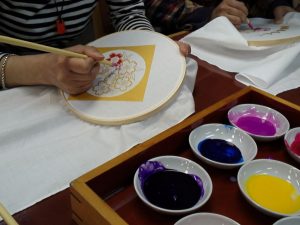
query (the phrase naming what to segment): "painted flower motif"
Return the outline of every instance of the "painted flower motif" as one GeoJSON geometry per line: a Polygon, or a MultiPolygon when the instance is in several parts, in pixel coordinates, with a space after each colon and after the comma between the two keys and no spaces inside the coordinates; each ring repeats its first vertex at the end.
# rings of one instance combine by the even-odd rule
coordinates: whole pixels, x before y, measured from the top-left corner
{"type": "Polygon", "coordinates": [[[115,87],[115,88],[120,90],[122,91],[126,91],[128,88],[129,87],[132,85],[132,81],[131,80],[126,78],[127,77],[120,77],[116,80],[115,87]]]}
{"type": "Polygon", "coordinates": [[[128,60],[124,60],[122,65],[119,70],[119,73],[123,75],[130,74],[130,75],[134,73],[136,70],[137,66],[137,62],[128,60]]]}
{"type": "Polygon", "coordinates": [[[123,62],[123,54],[119,53],[111,53],[107,59],[109,61],[111,61],[113,66],[116,67],[121,66],[123,62]]]}
{"type": "Polygon", "coordinates": [[[96,95],[101,96],[101,95],[109,92],[110,91],[110,87],[109,86],[107,83],[103,82],[100,80],[98,80],[97,83],[97,85],[94,85],[93,89],[92,87],[92,90],[96,95]]]}

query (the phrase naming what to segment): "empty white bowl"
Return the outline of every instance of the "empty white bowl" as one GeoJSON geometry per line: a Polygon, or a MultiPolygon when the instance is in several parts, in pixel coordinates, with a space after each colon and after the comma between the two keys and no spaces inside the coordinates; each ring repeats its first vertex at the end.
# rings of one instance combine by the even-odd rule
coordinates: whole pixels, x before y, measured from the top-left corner
{"type": "Polygon", "coordinates": [[[222,124],[213,123],[209,124],[202,125],[196,128],[190,133],[189,138],[189,142],[193,152],[199,159],[208,164],[215,167],[225,169],[230,169],[238,167],[251,160],[254,159],[257,153],[257,146],[253,138],[246,133],[239,129],[233,126],[222,124]],[[242,155],[243,161],[238,162],[234,163],[228,163],[220,160],[218,161],[214,160],[212,156],[209,158],[200,153],[198,146],[200,142],[203,143],[203,141],[209,139],[218,139],[226,141],[229,143],[231,143],[237,147],[242,155]]]}
{"type": "Polygon", "coordinates": [[[225,216],[219,214],[211,213],[195,213],[182,218],[183,219],[178,220],[174,225],[238,225],[240,224],[231,219],[225,216]]]}
{"type": "Polygon", "coordinates": [[[252,104],[241,104],[235,106],[228,111],[228,118],[230,123],[235,126],[243,130],[257,140],[261,140],[265,141],[272,140],[279,138],[282,136],[288,131],[290,126],[289,122],[285,116],[279,112],[271,108],[262,105],[252,104]]]}
{"type": "Polygon", "coordinates": [[[273,225],[300,225],[300,217],[298,216],[293,216],[291,217],[285,217],[275,222],[273,225]]]}
{"type": "MultiPolygon", "coordinates": [[[[154,158],[150,159],[139,167],[136,172],[134,176],[134,187],[136,192],[139,197],[146,205],[155,210],[162,213],[169,214],[183,214],[188,213],[194,211],[198,209],[207,202],[211,195],[213,188],[211,179],[208,173],[201,166],[194,162],[186,158],[175,156],[161,156],[154,158]],[[148,166],[147,162],[158,162],[163,165],[166,169],[170,169],[188,174],[195,175],[201,179],[202,183],[202,187],[204,191],[202,196],[195,205],[189,208],[175,210],[171,209],[163,208],[153,204],[148,200],[143,192],[141,179],[139,177],[139,173],[141,169],[145,168],[145,165],[148,166]]],[[[146,168],[152,170],[154,168],[146,168]]]]}
{"type": "MultiPolygon", "coordinates": [[[[296,128],[291,129],[285,134],[284,139],[285,145],[289,154],[297,161],[300,162],[300,127],[296,127],[296,128]]],[[[300,225],[300,223],[298,224],[300,225]]]]}
{"type": "Polygon", "coordinates": [[[257,194],[251,194],[254,196],[250,196],[246,186],[247,182],[249,178],[255,175],[263,175],[261,179],[265,179],[265,183],[261,183],[263,182],[252,184],[254,188],[260,192],[260,198],[264,198],[264,203],[266,198],[268,203],[277,204],[276,207],[287,207],[282,202],[282,198],[289,199],[300,199],[300,170],[290,165],[280,161],[268,159],[258,159],[250,162],[244,165],[239,169],[237,178],[239,187],[243,195],[249,203],[255,207],[262,212],[272,216],[282,217],[291,216],[296,216],[300,215],[300,207],[294,212],[288,213],[284,213],[283,210],[274,210],[275,207],[268,206],[260,201],[262,199],[257,199],[257,194]],[[293,186],[296,192],[287,198],[284,198],[283,194],[286,191],[281,184],[277,182],[276,186],[264,177],[265,175],[273,177],[280,178],[281,181],[289,183],[293,186]],[[281,192],[276,196],[275,196],[277,192],[281,192]],[[265,194],[267,190],[268,194],[265,194]],[[279,188],[280,190],[275,189],[279,188]]]}

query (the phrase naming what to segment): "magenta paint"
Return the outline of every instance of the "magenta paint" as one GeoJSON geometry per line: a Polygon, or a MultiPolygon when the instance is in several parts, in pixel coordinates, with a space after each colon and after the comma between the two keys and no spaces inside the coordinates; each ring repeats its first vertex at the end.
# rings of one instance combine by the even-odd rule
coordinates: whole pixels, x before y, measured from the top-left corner
{"type": "Polygon", "coordinates": [[[268,136],[272,136],[276,134],[276,127],[273,122],[272,122],[267,119],[262,118],[255,116],[249,115],[245,115],[247,116],[241,116],[241,117],[237,119],[236,124],[238,127],[250,133],[255,135],[268,136]]]}
{"type": "Polygon", "coordinates": [[[290,150],[299,156],[300,156],[300,133],[297,133],[293,142],[291,143],[290,150]]]}

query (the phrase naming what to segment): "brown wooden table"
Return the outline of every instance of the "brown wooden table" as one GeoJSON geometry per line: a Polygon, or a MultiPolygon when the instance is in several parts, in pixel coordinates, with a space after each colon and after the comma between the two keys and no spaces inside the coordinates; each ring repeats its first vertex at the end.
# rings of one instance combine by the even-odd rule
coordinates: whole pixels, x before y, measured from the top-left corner
{"type": "MultiPolygon", "coordinates": [[[[200,111],[222,99],[245,87],[245,86],[234,80],[233,75],[205,62],[193,57],[197,60],[199,66],[194,93],[196,108],[196,112],[200,111]]],[[[70,190],[66,189],[20,212],[15,214],[14,217],[20,225],[73,225],[77,224],[71,219],[70,190]]],[[[279,94],[278,96],[283,98],[300,106],[300,88],[299,88],[279,94]]],[[[4,222],[0,222],[0,225],[4,225],[4,222]]],[[[20,191],[22,191],[22,187],[20,187],[20,191]]]]}

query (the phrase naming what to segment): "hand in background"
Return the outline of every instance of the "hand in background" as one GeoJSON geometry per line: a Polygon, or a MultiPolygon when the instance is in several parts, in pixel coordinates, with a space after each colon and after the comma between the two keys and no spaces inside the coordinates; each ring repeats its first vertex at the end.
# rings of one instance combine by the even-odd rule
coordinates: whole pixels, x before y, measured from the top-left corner
{"type": "Polygon", "coordinates": [[[98,72],[100,66],[99,61],[103,59],[102,55],[96,48],[88,46],[78,45],[67,49],[72,51],[84,54],[90,57],[85,59],[79,58],[67,57],[49,53],[45,54],[22,56],[11,56],[7,64],[6,71],[6,82],[8,87],[27,85],[48,85],[55,86],[70,94],[79,94],[89,89],[98,72]]]}
{"type": "Polygon", "coordinates": [[[178,44],[181,54],[186,57],[191,53],[191,48],[189,44],[179,41],[176,41],[177,45],[178,44]]]}
{"type": "Polygon", "coordinates": [[[274,23],[278,24],[282,23],[283,17],[289,12],[296,12],[296,10],[288,6],[279,6],[275,8],[273,12],[274,16],[274,23]]]}
{"type": "Polygon", "coordinates": [[[217,18],[215,17],[223,16],[227,17],[231,22],[234,26],[239,27],[243,22],[247,20],[248,10],[244,3],[236,0],[223,0],[213,11],[212,13],[211,20],[217,18]]]}

